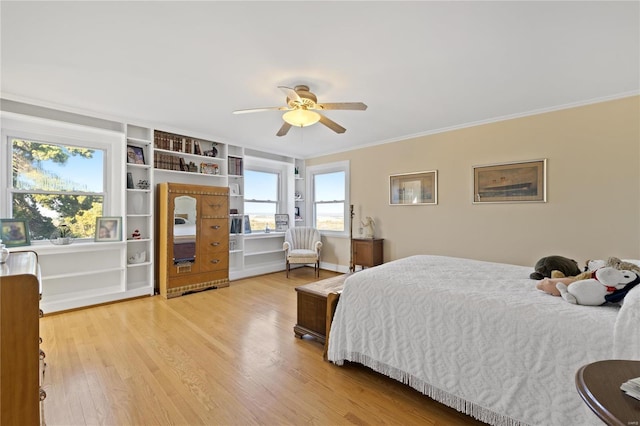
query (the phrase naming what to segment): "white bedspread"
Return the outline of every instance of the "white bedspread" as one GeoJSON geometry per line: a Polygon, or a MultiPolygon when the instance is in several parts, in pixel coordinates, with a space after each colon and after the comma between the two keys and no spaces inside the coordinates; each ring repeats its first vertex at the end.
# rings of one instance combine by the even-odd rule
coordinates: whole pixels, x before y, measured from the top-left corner
{"type": "Polygon", "coordinates": [[[614,358],[614,348],[628,359],[640,359],[637,323],[638,313],[622,315],[625,309],[640,309],[640,292],[636,287],[626,298],[634,297],[634,303],[625,304],[622,309],[617,306],[588,307],[573,305],[535,289],[536,282],[527,278],[533,268],[438,256],[413,256],[356,273],[347,278],[332,324],[328,353],[329,359],[339,365],[346,361],[359,362],[381,373],[403,382],[438,401],[490,424],[573,425],[602,424],[581,399],[575,389],[575,373],[580,366],[598,360],[614,358]],[[615,325],[619,311],[626,323],[615,325]]]}

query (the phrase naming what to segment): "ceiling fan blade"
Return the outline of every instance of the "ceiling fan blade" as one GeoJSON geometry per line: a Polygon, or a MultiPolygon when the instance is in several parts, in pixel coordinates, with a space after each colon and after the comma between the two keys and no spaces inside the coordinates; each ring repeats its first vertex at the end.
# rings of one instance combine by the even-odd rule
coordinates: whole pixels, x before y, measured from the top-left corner
{"type": "Polygon", "coordinates": [[[343,133],[347,130],[346,129],[330,119],[325,116],[321,114],[318,115],[320,115],[320,119],[319,121],[326,126],[337,133],[343,133]]]}
{"type": "Polygon", "coordinates": [[[283,107],[271,107],[255,108],[249,109],[237,110],[233,111],[233,114],[238,114],[249,113],[266,111],[275,110],[287,110],[290,108],[286,107],[282,106],[283,107]]]}
{"type": "Polygon", "coordinates": [[[276,135],[279,136],[283,136],[287,134],[292,125],[286,122],[284,122],[282,126],[279,130],[276,135]]]}
{"type": "Polygon", "coordinates": [[[317,104],[317,109],[328,110],[367,110],[367,105],[361,102],[344,102],[342,103],[327,103],[317,104]]]}
{"type": "Polygon", "coordinates": [[[297,92],[293,89],[285,86],[278,86],[278,88],[285,92],[285,93],[289,99],[295,101],[302,102],[301,98],[300,97],[297,92]]]}

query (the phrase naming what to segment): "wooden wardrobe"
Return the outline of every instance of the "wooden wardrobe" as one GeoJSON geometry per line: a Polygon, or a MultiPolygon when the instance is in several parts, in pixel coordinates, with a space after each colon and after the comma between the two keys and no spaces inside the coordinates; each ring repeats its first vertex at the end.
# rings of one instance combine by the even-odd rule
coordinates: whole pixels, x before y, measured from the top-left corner
{"type": "Polygon", "coordinates": [[[158,228],[157,232],[158,284],[160,294],[168,299],[197,291],[229,286],[229,187],[223,187],[170,183],[161,183],[157,185],[158,228]]]}

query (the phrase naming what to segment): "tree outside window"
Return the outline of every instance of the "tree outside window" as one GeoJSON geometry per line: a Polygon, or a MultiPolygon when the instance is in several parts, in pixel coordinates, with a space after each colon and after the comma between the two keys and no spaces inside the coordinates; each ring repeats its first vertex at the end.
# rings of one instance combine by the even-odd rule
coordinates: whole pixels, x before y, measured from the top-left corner
{"type": "Polygon", "coordinates": [[[96,218],[102,215],[105,198],[104,181],[104,164],[105,154],[104,150],[14,138],[10,138],[12,152],[11,156],[12,178],[10,191],[13,218],[27,220],[32,240],[47,240],[59,225],[66,224],[76,238],[94,238],[96,218]]]}

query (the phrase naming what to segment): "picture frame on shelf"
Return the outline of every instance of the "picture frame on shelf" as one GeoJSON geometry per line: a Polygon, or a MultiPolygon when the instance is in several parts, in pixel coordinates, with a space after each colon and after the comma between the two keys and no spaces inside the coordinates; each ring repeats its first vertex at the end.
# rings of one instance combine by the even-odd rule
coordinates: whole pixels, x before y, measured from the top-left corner
{"type": "Polygon", "coordinates": [[[6,219],[0,219],[0,230],[1,228],[0,238],[3,244],[7,247],[30,246],[30,236],[28,222],[23,219],[16,219],[8,218],[6,219]]]}
{"type": "Polygon", "coordinates": [[[249,215],[245,215],[243,216],[244,226],[244,234],[251,234],[252,232],[251,226],[249,218],[249,215]]]}
{"type": "Polygon", "coordinates": [[[289,215],[287,214],[275,214],[275,231],[278,232],[285,232],[289,227],[289,215]]]}
{"type": "Polygon", "coordinates": [[[143,148],[138,146],[132,145],[127,145],[127,163],[132,164],[145,165],[144,153],[143,148]]]}
{"type": "Polygon", "coordinates": [[[238,196],[242,194],[240,194],[239,184],[237,183],[230,183],[229,186],[230,195],[234,196],[238,196]]]}
{"type": "Polygon", "coordinates": [[[133,176],[131,172],[127,172],[127,189],[134,189],[134,187],[133,176]]]}
{"type": "Polygon", "coordinates": [[[95,242],[108,242],[121,241],[122,237],[122,217],[98,217],[96,219],[95,242]]]}
{"type": "Polygon", "coordinates": [[[437,170],[390,175],[389,180],[389,205],[437,205],[437,170]]]}
{"type": "Polygon", "coordinates": [[[497,203],[546,202],[546,159],[531,160],[485,165],[473,166],[473,204],[497,203]]]}
{"type": "Polygon", "coordinates": [[[219,168],[218,164],[212,163],[201,163],[200,166],[200,170],[202,174],[214,175],[218,175],[219,173],[219,168]]]}

